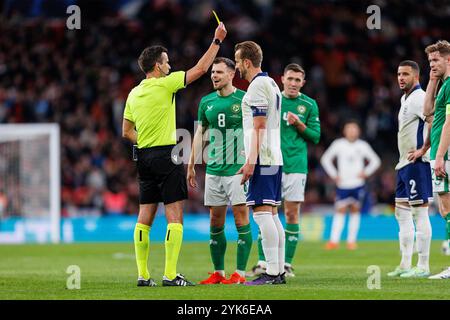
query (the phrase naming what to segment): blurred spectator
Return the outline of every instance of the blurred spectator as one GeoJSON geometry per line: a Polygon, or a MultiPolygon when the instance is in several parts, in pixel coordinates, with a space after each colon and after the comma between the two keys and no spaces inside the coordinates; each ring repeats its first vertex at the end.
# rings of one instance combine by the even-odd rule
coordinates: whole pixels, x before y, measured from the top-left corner
{"type": "MultiPolygon", "coordinates": [[[[374,2],[322,1],[286,1],[264,0],[242,1],[202,1],[178,0],[137,2],[133,0],[59,1],[16,0],[3,2],[0,6],[0,123],[31,122],[57,122],[61,124],[62,164],[62,203],[64,215],[138,213],[138,196],[135,163],[131,161],[131,146],[121,138],[121,118],[127,94],[144,76],[138,68],[136,59],[144,47],[158,43],[169,49],[173,70],[188,69],[210,43],[208,36],[216,24],[210,12],[214,7],[228,27],[229,33],[219,55],[233,57],[233,45],[241,40],[251,39],[261,44],[264,51],[263,69],[279,81],[284,66],[291,62],[301,62],[308,76],[304,92],[318,100],[323,135],[319,145],[309,147],[309,173],[306,191],[306,206],[332,202],[334,195],[332,184],[318,162],[323,151],[340,133],[342,123],[349,117],[358,118],[364,125],[363,136],[383,159],[383,169],[371,180],[374,202],[392,203],[395,185],[394,167],[397,155],[396,136],[400,92],[396,83],[397,64],[403,59],[415,59],[422,68],[421,84],[426,87],[429,67],[422,48],[438,39],[450,39],[450,30],[447,26],[450,6],[438,1],[419,2],[411,0],[375,1],[382,9],[382,30],[367,30],[366,25],[366,7],[374,2]],[[78,3],[82,11],[81,30],[67,31],[65,6],[78,3]]],[[[177,127],[193,131],[199,98],[211,91],[210,78],[206,76],[197,83],[180,92],[177,97],[177,127]]],[[[203,191],[201,182],[199,190],[189,190],[190,200],[186,202],[186,212],[208,212],[203,205],[203,191]]],[[[237,87],[245,89],[247,84],[237,77],[234,82],[237,87]]]]}
{"type": "Polygon", "coordinates": [[[8,199],[5,192],[2,190],[0,190],[0,218],[4,216],[8,205],[8,199]]]}
{"type": "Polygon", "coordinates": [[[108,189],[103,193],[103,197],[104,209],[105,213],[111,215],[116,215],[124,213],[127,205],[127,195],[123,189],[117,181],[113,181],[108,189]]]}

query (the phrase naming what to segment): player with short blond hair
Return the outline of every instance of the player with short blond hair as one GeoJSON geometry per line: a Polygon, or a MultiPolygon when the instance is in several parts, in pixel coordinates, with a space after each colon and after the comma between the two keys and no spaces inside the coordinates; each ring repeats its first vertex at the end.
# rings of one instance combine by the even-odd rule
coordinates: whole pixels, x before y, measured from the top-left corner
{"type": "MultiPolygon", "coordinates": [[[[431,69],[429,82],[427,87],[424,108],[424,115],[429,116],[434,115],[431,132],[431,149],[430,153],[433,187],[433,192],[437,194],[437,200],[441,216],[446,220],[447,240],[450,235],[450,190],[449,186],[450,178],[450,162],[449,158],[450,136],[450,43],[444,40],[440,40],[434,44],[430,45],[425,49],[431,69]],[[443,83],[438,91],[439,82],[443,83]]],[[[440,273],[429,277],[431,279],[450,279],[450,266],[440,273]]]]}
{"type": "MultiPolygon", "coordinates": [[[[285,228],[285,271],[287,277],[294,277],[295,275],[292,263],[300,236],[300,229],[299,218],[301,205],[304,200],[304,196],[308,170],[308,143],[318,144],[320,137],[320,125],[318,105],[316,101],[301,91],[306,82],[305,78],[306,74],[304,69],[296,63],[290,63],[284,69],[282,80],[283,87],[282,96],[282,119],[280,127],[281,139],[281,147],[283,155],[282,194],[286,221],[285,228]]],[[[265,271],[266,265],[264,254],[259,236],[258,241],[258,249],[259,261],[248,274],[257,275],[265,271]]]]}
{"type": "Polygon", "coordinates": [[[246,41],[235,45],[235,61],[241,77],[247,80],[250,84],[242,102],[242,110],[246,161],[239,171],[243,175],[242,183],[248,182],[247,205],[253,207],[253,216],[261,231],[262,244],[267,263],[267,271],[255,280],[243,283],[247,285],[281,284],[286,283],[284,275],[284,251],[285,242],[283,226],[278,216],[277,206],[281,204],[281,189],[282,167],[283,163],[280,138],[281,98],[281,93],[275,81],[262,71],[261,64],[263,56],[261,48],[258,44],[252,41],[246,41]]]}

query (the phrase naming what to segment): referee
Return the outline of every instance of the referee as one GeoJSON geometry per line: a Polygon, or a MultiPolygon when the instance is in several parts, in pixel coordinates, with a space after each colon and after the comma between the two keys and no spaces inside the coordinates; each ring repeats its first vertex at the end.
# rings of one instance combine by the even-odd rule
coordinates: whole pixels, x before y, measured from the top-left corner
{"type": "Polygon", "coordinates": [[[156,282],[151,278],[147,267],[149,248],[149,232],[155,216],[159,202],[163,202],[165,207],[165,214],[168,222],[165,240],[165,269],[162,282],[162,286],[190,286],[194,284],[185,279],[183,275],[176,273],[177,262],[182,241],[183,231],[183,200],[187,198],[187,191],[186,178],[183,164],[179,162],[177,156],[171,154],[176,141],[175,93],[199,78],[207,72],[218,52],[221,44],[227,33],[225,25],[221,22],[215,31],[213,42],[195,66],[187,71],[178,71],[169,74],[170,70],[168,50],[161,46],[153,46],[145,48],[138,59],[138,64],[147,77],[139,85],[132,89],[127,98],[123,119],[123,137],[138,145],[137,156],[137,167],[139,179],[140,201],[138,220],[134,232],[134,240],[137,266],[138,270],[137,286],[156,286],[156,282]]]}

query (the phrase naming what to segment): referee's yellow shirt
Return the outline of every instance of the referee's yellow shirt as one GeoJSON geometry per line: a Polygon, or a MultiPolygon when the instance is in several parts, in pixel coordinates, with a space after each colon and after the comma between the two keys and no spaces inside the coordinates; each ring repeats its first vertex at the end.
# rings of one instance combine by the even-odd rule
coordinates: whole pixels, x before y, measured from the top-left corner
{"type": "Polygon", "coordinates": [[[157,146],[176,145],[176,114],[175,94],[178,90],[185,87],[185,71],[172,72],[167,77],[144,79],[139,85],[132,89],[128,96],[124,112],[124,118],[134,123],[137,131],[137,140],[138,148],[147,148],[157,146]]]}

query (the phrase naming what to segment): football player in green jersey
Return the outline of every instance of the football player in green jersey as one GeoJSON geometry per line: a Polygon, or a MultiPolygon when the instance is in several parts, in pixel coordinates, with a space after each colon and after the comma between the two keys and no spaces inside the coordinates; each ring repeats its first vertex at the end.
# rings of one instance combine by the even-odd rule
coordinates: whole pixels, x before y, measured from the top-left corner
{"type": "MultiPolygon", "coordinates": [[[[286,219],[285,236],[286,240],[285,251],[285,268],[286,276],[295,277],[292,266],[292,262],[299,239],[299,216],[301,204],[304,200],[304,194],[307,175],[307,143],[310,142],[317,144],[320,138],[320,124],[318,107],[316,101],[303,93],[300,92],[306,81],[304,69],[299,64],[291,63],[286,66],[282,78],[283,88],[281,113],[282,111],[282,120],[280,125],[281,133],[281,146],[283,157],[282,196],[284,200],[284,210],[286,219]]],[[[259,236],[258,245],[259,261],[249,274],[256,275],[264,271],[265,267],[264,255],[259,236]]]]}
{"type": "Polygon", "coordinates": [[[206,279],[199,284],[232,284],[245,282],[245,271],[252,244],[252,236],[249,221],[249,213],[246,203],[246,185],[241,185],[242,174],[236,174],[245,161],[245,155],[243,139],[241,102],[245,92],[234,87],[232,83],[235,73],[235,63],[227,58],[215,58],[210,75],[215,91],[203,97],[200,102],[198,113],[198,126],[196,130],[192,147],[188,169],[187,179],[190,187],[197,187],[195,167],[195,163],[201,163],[201,157],[203,148],[202,141],[203,134],[207,132],[209,136],[209,145],[208,160],[206,166],[205,189],[204,200],[210,211],[210,252],[215,271],[206,279]],[[224,261],[227,242],[224,229],[225,220],[228,203],[231,203],[238,235],[237,248],[237,269],[227,280],[225,276],[224,261]]]}
{"type": "MultiPolygon", "coordinates": [[[[441,40],[434,44],[430,45],[425,49],[431,69],[429,82],[426,91],[424,110],[424,116],[434,115],[431,132],[431,151],[430,153],[432,176],[433,193],[437,193],[437,199],[440,213],[446,221],[447,235],[447,242],[450,235],[450,192],[449,187],[450,159],[448,158],[450,143],[450,42],[441,40]],[[442,87],[437,92],[439,81],[442,81],[442,87]]],[[[450,279],[450,267],[438,274],[431,276],[430,279],[450,279]]]]}

